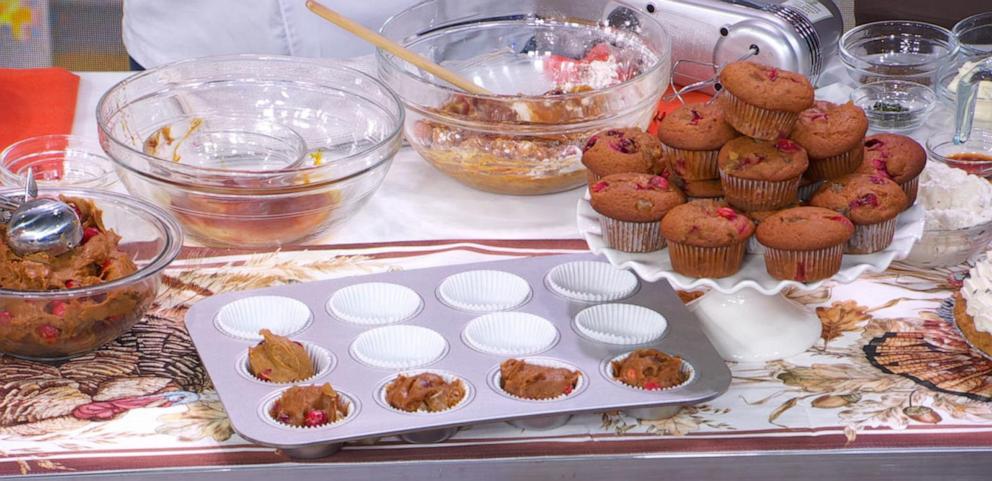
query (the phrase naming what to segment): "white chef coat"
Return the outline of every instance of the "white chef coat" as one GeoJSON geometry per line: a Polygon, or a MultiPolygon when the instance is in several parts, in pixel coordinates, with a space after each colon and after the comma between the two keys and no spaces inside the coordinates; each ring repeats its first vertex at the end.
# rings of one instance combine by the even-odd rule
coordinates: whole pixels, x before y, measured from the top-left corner
{"type": "MultiPolygon", "coordinates": [[[[374,48],[351,34],[315,15],[306,8],[304,0],[124,0],[123,40],[130,56],[143,67],[149,68],[180,59],[215,55],[244,53],[289,55],[307,57],[327,57],[346,58],[372,53],[374,48]]],[[[323,0],[325,5],[374,30],[378,30],[386,19],[420,0],[323,0]]]]}

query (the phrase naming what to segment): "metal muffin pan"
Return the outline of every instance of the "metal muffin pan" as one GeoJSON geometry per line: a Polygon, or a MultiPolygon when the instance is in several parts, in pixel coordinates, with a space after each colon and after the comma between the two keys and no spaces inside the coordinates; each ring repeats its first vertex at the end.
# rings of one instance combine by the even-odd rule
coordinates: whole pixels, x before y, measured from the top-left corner
{"type": "Polygon", "coordinates": [[[591,253],[478,263],[342,278],[217,295],[196,303],[185,316],[188,330],[235,429],[243,437],[259,444],[280,448],[293,457],[317,457],[331,454],[344,442],[366,438],[398,435],[411,442],[437,442],[451,435],[461,425],[502,421],[534,429],[558,427],[573,414],[621,410],[638,417],[674,413],[678,406],[702,403],[723,394],[731,383],[731,372],[667,282],[642,283],[628,297],[612,301],[645,307],[663,315],[668,324],[660,338],[646,344],[622,345],[598,342],[578,333],[573,322],[579,311],[600,303],[571,300],[553,291],[546,282],[549,272],[559,265],[580,261],[604,261],[591,253]],[[289,337],[326,349],[336,362],[331,369],[301,384],[329,384],[354,400],[359,408],[346,421],[316,428],[292,428],[267,419],[262,404],[289,386],[251,379],[239,368],[249,347],[258,342],[223,333],[215,319],[222,307],[240,299],[259,296],[284,296],[307,304],[311,317],[305,327],[289,337]],[[525,302],[510,311],[529,313],[551,321],[559,333],[552,346],[538,353],[517,356],[490,354],[470,347],[463,337],[463,329],[472,320],[486,313],[458,310],[439,300],[437,288],[448,276],[474,270],[493,270],[515,274],[528,282],[531,291],[525,302]],[[443,335],[447,344],[440,358],[426,365],[400,369],[378,369],[357,360],[351,346],[361,333],[384,326],[348,322],[331,315],[327,301],[342,288],[368,282],[385,282],[409,287],[421,297],[423,304],[414,316],[391,325],[423,326],[443,335]],[[472,398],[454,409],[438,413],[403,413],[385,406],[379,397],[383,385],[398,373],[434,370],[455,375],[467,381],[472,398]],[[579,368],[583,386],[561,400],[537,401],[514,399],[492,384],[500,362],[513,357],[556,360],[579,368]],[[612,380],[603,365],[610,359],[644,346],[681,356],[694,370],[691,379],[679,388],[653,391],[633,389],[612,380]]]}

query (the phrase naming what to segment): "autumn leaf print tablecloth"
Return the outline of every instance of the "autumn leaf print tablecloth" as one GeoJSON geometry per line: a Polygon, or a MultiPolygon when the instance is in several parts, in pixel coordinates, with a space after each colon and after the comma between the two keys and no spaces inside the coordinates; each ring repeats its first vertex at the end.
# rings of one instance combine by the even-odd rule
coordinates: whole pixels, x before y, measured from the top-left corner
{"type": "MultiPolygon", "coordinates": [[[[347,445],[341,452],[316,463],[632,453],[727,452],[787,450],[917,448],[965,448],[992,444],[992,363],[973,352],[947,321],[947,299],[958,286],[964,269],[920,270],[898,265],[886,272],[869,276],[848,285],[829,285],[813,292],[790,292],[790,297],[815,309],[823,324],[821,340],[806,353],[783,361],[731,366],[735,378],[729,392],[712,402],[685,408],[669,419],[634,419],[615,412],[574,417],[566,426],[552,431],[524,431],[503,423],[471,426],[441,445],[413,445],[389,438],[347,445]]],[[[47,365],[0,357],[0,474],[43,474],[169,467],[208,467],[283,463],[291,461],[276,450],[254,445],[234,434],[182,324],[186,310],[197,300],[216,293],[334,277],[441,265],[585,251],[583,241],[434,241],[365,246],[327,246],[260,254],[190,248],[167,272],[166,288],[155,307],[132,331],[103,350],[59,365],[47,365]]]]}

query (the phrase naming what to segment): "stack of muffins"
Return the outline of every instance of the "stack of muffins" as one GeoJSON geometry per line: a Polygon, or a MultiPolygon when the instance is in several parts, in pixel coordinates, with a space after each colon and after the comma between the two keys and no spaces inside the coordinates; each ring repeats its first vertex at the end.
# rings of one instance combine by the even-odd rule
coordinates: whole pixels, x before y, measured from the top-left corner
{"type": "Polygon", "coordinates": [[[843,254],[869,254],[887,248],[894,236],[897,215],[915,202],[917,179],[925,164],[925,152],[914,140],[888,133],[865,138],[868,124],[864,111],[850,103],[839,105],[815,100],[813,87],[803,75],[751,62],[738,62],[727,65],[719,74],[723,91],[713,104],[684,105],[662,118],[657,139],[637,129],[609,130],[589,139],[582,158],[589,171],[591,205],[601,216],[603,237],[609,247],[626,252],[652,252],[668,246],[673,271],[692,277],[727,277],[739,271],[746,252],[764,255],[767,272],[776,279],[812,282],[833,276],[839,270],[843,254]]]}

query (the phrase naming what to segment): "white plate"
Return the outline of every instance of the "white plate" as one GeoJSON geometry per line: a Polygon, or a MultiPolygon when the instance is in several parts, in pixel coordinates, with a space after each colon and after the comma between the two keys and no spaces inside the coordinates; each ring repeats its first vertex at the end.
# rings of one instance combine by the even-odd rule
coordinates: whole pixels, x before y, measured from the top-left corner
{"type": "MultiPolygon", "coordinates": [[[[755,254],[746,254],[740,271],[731,276],[717,279],[689,277],[673,272],[667,249],[646,253],[627,253],[606,247],[600,228],[599,214],[592,209],[587,191],[584,197],[577,202],[577,227],[593,253],[604,255],[610,263],[618,267],[631,269],[643,280],[653,282],[663,279],[668,280],[674,287],[685,290],[707,287],[729,295],[749,287],[767,295],[776,294],[789,287],[797,287],[804,290],[818,288],[825,280],[806,284],[795,281],[785,281],[776,279],[767,274],[763,257],[755,254]]],[[[894,261],[906,258],[916,241],[922,237],[924,226],[923,209],[918,204],[899,215],[895,237],[891,245],[883,251],[868,255],[845,255],[840,270],[831,280],[844,283],[852,282],[866,272],[882,272],[894,261]]]]}

